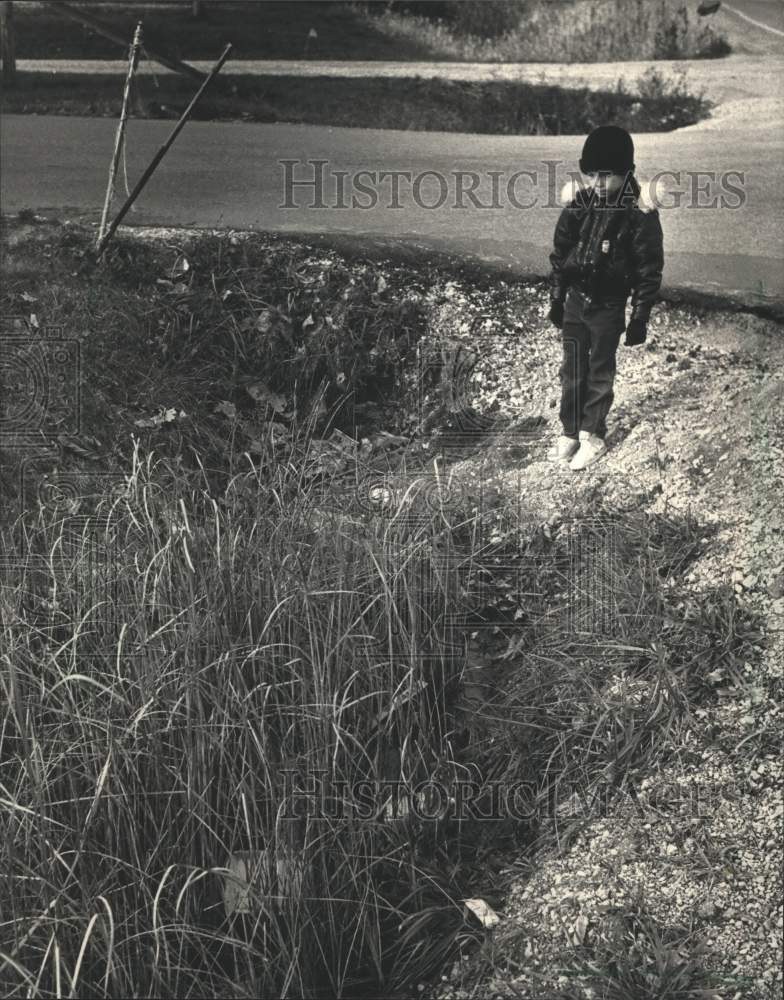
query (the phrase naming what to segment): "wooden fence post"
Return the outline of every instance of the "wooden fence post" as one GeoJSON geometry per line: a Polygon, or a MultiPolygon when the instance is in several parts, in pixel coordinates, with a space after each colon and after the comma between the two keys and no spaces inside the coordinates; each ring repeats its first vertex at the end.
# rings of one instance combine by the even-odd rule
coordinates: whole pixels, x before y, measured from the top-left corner
{"type": "Polygon", "coordinates": [[[5,87],[14,87],[16,80],[15,40],[13,18],[13,3],[8,0],[8,2],[0,2],[0,55],[2,59],[2,82],[5,87]]]}

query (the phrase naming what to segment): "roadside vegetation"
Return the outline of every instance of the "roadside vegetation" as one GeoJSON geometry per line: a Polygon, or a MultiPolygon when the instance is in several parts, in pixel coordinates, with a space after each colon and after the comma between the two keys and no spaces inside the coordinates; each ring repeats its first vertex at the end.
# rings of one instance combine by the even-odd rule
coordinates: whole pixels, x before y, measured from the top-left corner
{"type": "MultiPolygon", "coordinates": [[[[495,405],[496,330],[537,351],[550,342],[543,286],[504,283],[432,260],[408,264],[265,235],[171,235],[117,239],[99,266],[90,259],[90,230],[25,217],[4,224],[2,309],[16,319],[3,333],[2,527],[0,785],[5,819],[0,849],[0,987],[4,996],[319,997],[417,996],[436,991],[449,968],[473,969],[475,996],[505,964],[468,898],[502,910],[512,881],[546,843],[568,845],[586,827],[568,803],[602,786],[613,803],[667,766],[682,766],[680,741],[731,687],[740,698],[765,647],[758,619],[727,585],[689,592],[685,579],[714,532],[690,510],[653,511],[656,489],[633,489],[624,502],[570,487],[571,504],[547,508],[547,482],[521,501],[504,487],[504,474],[544,432],[544,413],[527,413],[522,443],[502,444],[510,419],[495,405]],[[494,783],[520,783],[516,810],[491,820],[461,817],[419,784],[432,778],[451,788],[468,781],[486,816],[494,783]],[[36,357],[50,357],[81,381],[80,426],[72,427],[68,399],[33,377],[36,357]],[[226,903],[226,869],[237,856],[255,859],[247,913],[226,903]],[[612,625],[596,627],[582,588],[600,570],[612,600],[612,625]],[[612,558],[592,544],[598,524],[613,528],[612,558]],[[477,450],[492,460],[473,473],[459,462],[477,450]],[[391,780],[405,789],[400,803],[379,790],[391,780]],[[364,814],[346,789],[365,787],[364,814]],[[57,453],[35,449],[36,429],[57,453]],[[58,337],[79,346],[52,353],[58,337]],[[459,437],[469,420],[473,446],[459,437]]],[[[562,997],[704,998],[728,984],[750,999],[699,936],[650,916],[644,899],[620,912],[562,997]],[[630,938],[648,965],[630,967],[630,938]]],[[[536,398],[543,358],[534,358],[523,396],[536,398]]],[[[776,735],[754,721],[753,752],[776,735]]],[[[661,322],[693,326],[698,317],[687,310],[661,322]]],[[[508,950],[518,972],[530,957],[508,950]]]]}
{"type": "Polygon", "coordinates": [[[544,0],[450,0],[446,2],[414,3],[368,4],[364,6],[369,23],[403,43],[415,39],[429,47],[436,57],[470,61],[551,62],[597,62],[654,59],[716,58],[731,52],[727,39],[696,14],[695,5],[675,0],[581,0],[577,3],[555,3],[544,0]]]}
{"type": "MultiPolygon", "coordinates": [[[[294,20],[288,4],[203,4],[201,17],[191,17],[189,5],[142,4],[102,6],[100,21],[120,38],[131,38],[136,18],[144,19],[144,41],[152,50],[185,60],[215,57],[228,40],[235,45],[229,71],[218,77],[193,116],[202,120],[286,122],[354,127],[521,135],[582,133],[610,120],[634,132],[667,131],[697,123],[709,114],[710,104],[701,93],[692,93],[684,74],[666,74],[653,67],[629,90],[620,79],[614,89],[599,91],[509,80],[463,81],[426,77],[250,76],[241,73],[241,59],[264,58],[418,61],[449,60],[529,62],[669,59],[717,53],[721,47],[706,24],[695,24],[686,6],[663,0],[654,3],[587,0],[576,5],[492,0],[468,3],[380,4],[302,3],[294,20]]],[[[119,113],[123,85],[117,74],[84,74],[74,67],[67,71],[18,71],[14,86],[4,87],[0,108],[5,113],[96,115],[114,117],[119,113]]],[[[97,31],[58,14],[56,5],[17,4],[16,26],[18,59],[120,59],[128,50],[97,31]]],[[[137,75],[131,92],[134,117],[178,118],[195,91],[192,79],[164,72],[137,75]]]]}
{"type": "MultiPolygon", "coordinates": [[[[600,124],[614,122],[634,132],[667,131],[696,123],[709,115],[710,103],[701,95],[692,94],[684,75],[666,76],[653,68],[640,79],[633,94],[619,82],[614,90],[602,91],[509,81],[476,82],[443,80],[435,78],[367,78],[264,76],[228,76],[217,80],[211,92],[198,104],[193,117],[201,120],[289,122],[336,126],[516,135],[583,134],[600,124]]],[[[17,87],[0,95],[0,111],[7,113],[66,114],[116,117],[119,113],[123,89],[114,75],[45,74],[20,72],[17,87]]],[[[168,74],[157,79],[138,77],[133,89],[133,116],[148,118],[178,118],[193,94],[193,82],[168,74]]]]}
{"type": "MultiPolygon", "coordinates": [[[[183,60],[216,58],[227,41],[234,44],[236,59],[281,59],[517,61],[589,61],[698,58],[726,55],[730,49],[725,39],[694,13],[695,4],[677,0],[582,0],[578,3],[550,3],[537,0],[457,0],[392,3],[299,2],[293,19],[291,4],[280,2],[247,3],[206,0],[200,18],[191,17],[191,4],[140,3],[100,5],[99,18],[130,41],[137,18],[142,17],[148,45],[183,60]]],[[[59,14],[54,4],[16,2],[17,58],[59,59],[121,58],[121,47],[59,14]]]]}

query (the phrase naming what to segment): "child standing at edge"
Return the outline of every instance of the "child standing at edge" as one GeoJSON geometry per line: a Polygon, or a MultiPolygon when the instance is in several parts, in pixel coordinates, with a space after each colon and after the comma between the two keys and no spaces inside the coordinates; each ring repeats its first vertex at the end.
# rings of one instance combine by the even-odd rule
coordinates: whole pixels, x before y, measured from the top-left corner
{"type": "Polygon", "coordinates": [[[548,456],[553,461],[567,462],[573,470],[585,469],[605,454],[606,416],[612,404],[617,348],[625,327],[627,347],[645,343],[647,322],[661,283],[663,264],[663,235],[658,212],[650,189],[642,189],[634,176],[634,144],[627,130],[608,124],[595,129],[586,139],[579,164],[581,172],[593,178],[592,188],[567,183],[562,194],[563,209],[556,225],[552,254],[550,321],[562,331],[563,358],[559,374],[562,388],[560,414],[563,431],[548,456]],[[625,307],[630,292],[632,310],[628,327],[625,322],[625,307]]]}

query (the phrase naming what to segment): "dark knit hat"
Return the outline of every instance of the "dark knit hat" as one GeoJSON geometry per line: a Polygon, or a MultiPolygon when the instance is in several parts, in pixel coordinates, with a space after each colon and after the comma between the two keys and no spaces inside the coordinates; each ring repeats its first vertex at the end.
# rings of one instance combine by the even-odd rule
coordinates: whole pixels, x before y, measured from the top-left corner
{"type": "Polygon", "coordinates": [[[605,125],[594,129],[586,139],[579,164],[581,172],[585,174],[606,171],[622,175],[634,170],[634,146],[630,134],[623,128],[612,125],[605,125]]]}

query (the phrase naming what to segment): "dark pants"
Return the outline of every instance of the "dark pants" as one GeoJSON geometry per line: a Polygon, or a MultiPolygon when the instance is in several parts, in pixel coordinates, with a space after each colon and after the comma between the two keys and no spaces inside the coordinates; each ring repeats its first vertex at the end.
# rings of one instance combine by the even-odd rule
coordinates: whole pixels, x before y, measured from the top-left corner
{"type": "Polygon", "coordinates": [[[588,431],[604,439],[607,430],[605,421],[613,400],[613,386],[616,369],[616,353],[625,325],[625,307],[623,303],[599,306],[589,304],[580,293],[571,288],[566,298],[562,331],[563,359],[559,374],[562,388],[560,417],[565,435],[577,438],[579,431],[588,431]]]}

